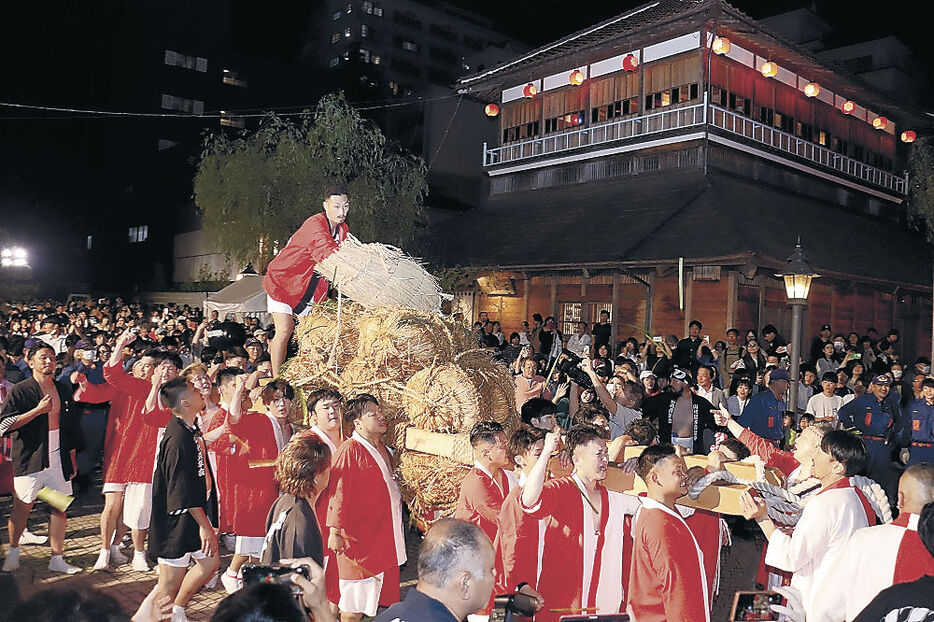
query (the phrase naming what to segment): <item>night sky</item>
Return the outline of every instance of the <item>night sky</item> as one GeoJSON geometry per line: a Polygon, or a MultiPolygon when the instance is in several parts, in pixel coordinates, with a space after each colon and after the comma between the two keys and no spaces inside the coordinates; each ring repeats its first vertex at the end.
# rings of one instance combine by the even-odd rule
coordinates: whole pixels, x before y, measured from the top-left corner
{"type": "MultiPolygon", "coordinates": [[[[0,106],[0,237],[5,232],[30,249],[37,279],[79,282],[88,278],[87,269],[81,270],[81,232],[102,219],[112,218],[121,203],[95,159],[87,157],[87,144],[95,144],[93,153],[108,154],[107,136],[129,130],[135,119],[76,119],[69,115],[15,110],[0,106]]],[[[87,3],[51,0],[41,3],[18,3],[17,7],[5,9],[5,32],[0,42],[3,64],[1,101],[81,108],[113,108],[113,96],[122,86],[112,78],[112,57],[119,41],[135,35],[122,31],[123,15],[129,0],[97,0],[87,3]]],[[[643,3],[639,1],[575,3],[564,0],[511,0],[507,2],[451,0],[455,4],[492,19],[500,32],[536,47],[643,3]]],[[[231,19],[228,30],[234,50],[284,63],[295,62],[315,1],[305,0],[230,1],[231,19]]],[[[813,3],[819,15],[838,30],[832,46],[896,34],[930,67],[933,63],[928,21],[918,14],[919,3],[832,0],[813,3]]],[[[778,0],[771,2],[737,0],[731,3],[756,19],[809,5],[801,1],[778,0]]],[[[198,0],[163,0],[162,6],[198,4],[198,0]]],[[[221,0],[203,0],[214,5],[221,0]]]]}

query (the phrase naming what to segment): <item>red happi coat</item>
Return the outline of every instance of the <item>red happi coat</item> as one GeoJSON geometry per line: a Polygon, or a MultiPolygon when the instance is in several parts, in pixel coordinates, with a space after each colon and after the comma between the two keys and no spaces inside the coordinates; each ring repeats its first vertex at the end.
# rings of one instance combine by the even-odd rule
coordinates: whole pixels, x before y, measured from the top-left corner
{"type": "Polygon", "coordinates": [[[583,485],[575,475],[546,481],[537,505],[533,508],[522,507],[531,518],[546,520],[541,569],[536,587],[545,600],[546,606],[535,618],[537,622],[556,622],[562,614],[549,611],[553,609],[579,610],[593,607],[600,614],[620,612],[623,601],[623,527],[624,517],[635,512],[640,502],[636,497],[608,491],[601,484],[600,489],[602,508],[599,526],[593,523],[592,512],[582,493],[583,485]]]}
{"type": "Polygon", "coordinates": [[[507,494],[497,519],[496,539],[494,543],[496,576],[494,594],[512,593],[518,584],[524,582],[537,589],[546,522],[529,516],[522,508],[519,496],[522,492],[521,486],[517,485],[507,494]]]}
{"type": "Polygon", "coordinates": [[[337,242],[332,235],[325,212],[321,212],[308,218],[292,236],[286,245],[268,265],[263,282],[263,288],[272,299],[286,304],[294,310],[302,302],[319,302],[326,297],[329,285],[328,280],[315,274],[314,269],[317,263],[323,260],[337,250],[340,242],[344,241],[349,233],[349,226],[343,222],[337,228],[337,242]]]}
{"type": "Polygon", "coordinates": [[[151,382],[127,374],[119,363],[115,366],[105,365],[103,369],[104,378],[125,401],[125,405],[118,417],[119,425],[110,465],[105,476],[105,481],[117,483],[152,483],[155,459],[159,437],[159,426],[148,425],[144,411],[146,402],[152,387],[151,382]]]}
{"type": "Polygon", "coordinates": [[[691,530],[680,515],[656,501],[644,497],[643,506],[634,520],[632,563],[630,574],[627,611],[637,622],[710,622],[709,598],[703,555],[691,530]]]}
{"type": "Polygon", "coordinates": [[[497,527],[497,520],[506,496],[515,485],[515,478],[502,469],[497,475],[497,481],[494,482],[489,473],[479,465],[475,465],[462,481],[455,509],[454,518],[474,523],[482,529],[492,542],[496,539],[497,527]]]}
{"type": "Polygon", "coordinates": [[[396,483],[384,460],[371,454],[372,447],[355,432],[352,437],[341,444],[333,461],[328,490],[329,500],[326,524],[327,528],[340,528],[347,534],[347,547],[342,555],[335,556],[341,580],[361,580],[385,572],[379,604],[393,604],[400,599],[399,582],[391,579],[398,576],[398,567],[406,561],[405,545],[401,518],[401,500],[396,483]]]}
{"type": "MultiPolygon", "coordinates": [[[[274,466],[250,468],[249,461],[274,460],[279,455],[272,421],[264,414],[253,412],[244,413],[237,423],[230,426],[230,434],[222,434],[211,446],[217,456],[218,470],[217,477],[220,494],[219,523],[222,531],[228,531],[242,537],[263,537],[266,533],[266,515],[280,494],[273,476],[274,466]]],[[[229,415],[223,409],[212,419],[212,429],[220,427],[229,415]]]]}

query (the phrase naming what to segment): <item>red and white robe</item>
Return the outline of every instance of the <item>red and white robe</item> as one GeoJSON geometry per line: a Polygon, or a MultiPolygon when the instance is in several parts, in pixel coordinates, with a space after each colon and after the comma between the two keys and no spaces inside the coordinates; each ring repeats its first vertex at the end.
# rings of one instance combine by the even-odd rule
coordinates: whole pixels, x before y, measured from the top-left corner
{"type": "Polygon", "coordinates": [[[703,553],[691,529],[679,513],[646,496],[633,522],[633,541],[632,562],[626,611],[634,622],[710,622],[710,601],[703,553]]]}
{"type": "Polygon", "coordinates": [[[850,478],[843,478],[834,484],[819,491],[807,503],[791,535],[779,529],[775,530],[769,539],[765,560],[768,565],[794,573],[790,585],[800,591],[805,611],[810,611],[817,596],[816,587],[826,579],[834,563],[850,536],[858,530],[875,523],[875,514],[862,492],[855,488],[850,478]]]}
{"type": "Polygon", "coordinates": [[[479,463],[475,463],[473,468],[462,481],[454,515],[455,519],[463,520],[474,523],[482,529],[493,543],[497,532],[497,520],[505,498],[516,485],[516,478],[510,471],[500,470],[495,479],[487,469],[479,463]]]}
{"type": "Polygon", "coordinates": [[[891,523],[861,529],[852,534],[831,570],[821,584],[817,586],[812,609],[808,613],[808,622],[833,622],[852,621],[879,592],[895,584],[911,582],[926,575],[934,575],[934,559],[923,545],[917,531],[919,515],[904,513],[891,523]]]}
{"type": "Polygon", "coordinates": [[[518,584],[525,582],[536,590],[541,566],[546,521],[533,518],[523,510],[520,498],[525,481],[525,474],[520,474],[517,484],[506,497],[497,520],[497,531],[494,543],[496,577],[493,595],[513,592],[518,584]]]}
{"type": "Polygon", "coordinates": [[[581,610],[588,609],[588,613],[606,614],[620,612],[623,602],[623,553],[624,515],[635,513],[639,506],[638,498],[607,490],[602,484],[599,488],[602,502],[600,520],[597,525],[584,485],[576,475],[546,481],[538,503],[532,508],[522,507],[532,517],[546,521],[537,590],[545,599],[546,607],[534,617],[537,622],[555,622],[561,617],[562,613],[551,613],[551,609],[581,610]]]}
{"type": "Polygon", "coordinates": [[[328,490],[329,502],[326,523],[327,528],[340,528],[348,535],[345,553],[336,557],[341,588],[341,611],[361,612],[374,617],[377,603],[387,606],[400,601],[399,566],[407,560],[403,530],[401,494],[389,466],[376,448],[356,432],[339,447],[333,461],[328,490]],[[373,587],[378,587],[377,593],[373,593],[373,587]]]}
{"type": "MultiPolygon", "coordinates": [[[[318,497],[315,507],[315,512],[322,538],[323,558],[325,577],[326,596],[329,602],[337,604],[340,596],[339,589],[339,577],[333,551],[328,548],[328,538],[329,532],[326,526],[327,514],[330,497],[329,489],[325,489],[318,497]]],[[[331,465],[336,457],[338,447],[325,432],[315,424],[304,434],[314,434],[331,449],[331,465]]]]}

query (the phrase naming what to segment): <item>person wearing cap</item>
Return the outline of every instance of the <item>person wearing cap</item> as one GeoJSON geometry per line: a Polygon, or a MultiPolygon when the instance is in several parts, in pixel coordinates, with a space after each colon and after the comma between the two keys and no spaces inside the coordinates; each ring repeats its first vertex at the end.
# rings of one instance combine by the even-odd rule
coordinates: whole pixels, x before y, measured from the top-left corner
{"type": "Polygon", "coordinates": [[[244,347],[248,354],[248,360],[246,368],[246,373],[252,373],[256,371],[257,359],[266,351],[262,344],[262,343],[252,337],[251,339],[247,340],[244,347]]]}
{"type": "Polygon", "coordinates": [[[786,409],[785,395],[789,387],[789,377],[787,371],[779,367],[770,371],[769,375],[768,390],[759,391],[749,402],[738,420],[739,424],[761,437],[767,439],[777,445],[783,438],[782,414],[786,409]]]}
{"type": "Polygon", "coordinates": [[[718,432],[725,432],[726,428],[720,427],[715,423],[712,406],[709,401],[693,393],[692,388],[692,379],[689,373],[682,369],[674,368],[670,376],[671,393],[661,393],[650,400],[643,401],[643,418],[656,422],[659,440],[667,440],[691,452],[699,454],[708,454],[708,447],[703,441],[705,431],[718,432]]]}
{"type": "Polygon", "coordinates": [[[645,398],[651,397],[657,395],[660,391],[657,380],[656,374],[649,370],[644,370],[639,375],[639,380],[644,390],[645,398]]]}
{"type": "Polygon", "coordinates": [[[43,319],[40,325],[40,332],[32,336],[51,346],[57,356],[63,353],[68,349],[65,343],[67,337],[61,329],[62,318],[56,315],[49,315],[43,319]]]}
{"type": "Polygon", "coordinates": [[[816,364],[817,360],[822,357],[823,348],[826,343],[833,343],[831,326],[828,323],[821,326],[819,334],[813,339],[811,344],[809,361],[816,364]]]}
{"type": "Polygon", "coordinates": [[[929,462],[934,463],[934,378],[925,378],[922,382],[922,397],[911,402],[906,408],[907,423],[910,429],[910,446],[908,450],[909,455],[905,465],[909,466],[921,462],[929,462]]]}
{"type": "Polygon", "coordinates": [[[866,445],[868,453],[867,475],[881,485],[893,506],[896,502],[897,484],[899,474],[898,469],[893,463],[893,457],[899,454],[901,448],[907,447],[910,441],[910,427],[897,403],[890,395],[891,380],[886,374],[878,374],[872,378],[871,385],[867,393],[854,399],[840,408],[837,415],[843,427],[858,434],[866,445]]]}
{"type": "MultiPolygon", "coordinates": [[[[79,495],[87,491],[90,485],[90,478],[99,461],[98,459],[103,445],[109,409],[109,402],[89,402],[76,400],[74,406],[76,412],[80,414],[79,422],[84,436],[84,446],[77,454],[77,474],[73,481],[79,495]]],[[[78,387],[78,380],[82,377],[92,384],[99,385],[104,384],[103,363],[98,360],[97,347],[93,340],[83,338],[76,343],[74,354],[75,362],[62,370],[55,380],[70,386],[75,391],[78,387]]]]}
{"type": "Polygon", "coordinates": [[[328,280],[315,273],[315,266],[338,249],[339,244],[347,238],[349,230],[346,220],[350,205],[346,190],[336,185],[326,189],[323,194],[323,211],[308,218],[267,266],[263,287],[267,294],[267,309],[273,315],[276,331],[269,348],[273,375],[278,375],[280,367],[285,361],[289,341],[294,330],[294,315],[302,316],[310,312],[312,304],[326,300],[330,284],[328,280]]]}

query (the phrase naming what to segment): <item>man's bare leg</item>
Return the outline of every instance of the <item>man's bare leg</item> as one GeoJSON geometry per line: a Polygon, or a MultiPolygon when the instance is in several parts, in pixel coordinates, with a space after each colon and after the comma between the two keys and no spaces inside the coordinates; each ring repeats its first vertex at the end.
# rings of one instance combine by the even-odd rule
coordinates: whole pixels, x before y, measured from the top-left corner
{"type": "Polygon", "coordinates": [[[219,566],[219,556],[215,556],[197,560],[194,566],[188,570],[174,599],[175,605],[184,609],[195,594],[209,581],[219,566]]]}
{"type": "Polygon", "coordinates": [[[232,557],[230,565],[221,578],[221,582],[228,593],[232,593],[238,590],[241,585],[240,571],[243,565],[250,561],[256,559],[249,556],[235,553],[232,557]]]}
{"type": "Polygon", "coordinates": [[[276,313],[272,313],[275,330],[274,338],[269,342],[269,350],[273,377],[277,376],[282,365],[285,361],[289,342],[294,329],[294,320],[292,314],[276,313]]]}
{"type": "MultiPolygon", "coordinates": [[[[122,535],[115,541],[115,534],[118,529],[118,525],[122,524],[120,517],[122,512],[123,496],[122,491],[104,492],[105,502],[101,515],[101,548],[98,560],[92,570],[101,570],[108,567],[115,548],[119,549],[118,545],[122,535]]],[[[112,561],[116,563],[124,563],[127,559],[121,555],[112,561]]]]}
{"type": "Polygon", "coordinates": [[[148,533],[148,529],[141,530],[137,529],[131,529],[131,537],[134,548],[134,553],[132,561],[132,570],[145,572],[150,569],[145,556],[146,546],[146,541],[148,533]]]}
{"type": "Polygon", "coordinates": [[[159,576],[158,581],[159,591],[163,594],[168,595],[173,601],[177,596],[188,569],[183,567],[177,567],[164,564],[159,564],[159,576]]]}
{"type": "Polygon", "coordinates": [[[64,543],[66,531],[67,517],[64,511],[52,509],[50,513],[49,530],[49,537],[52,555],[49,564],[49,570],[56,572],[61,572],[69,574],[74,574],[83,570],[64,561],[63,557],[64,543]]]}
{"type": "Polygon", "coordinates": [[[27,504],[22,501],[14,493],[12,510],[8,521],[8,533],[10,540],[10,546],[14,548],[18,548],[21,535],[26,527],[28,515],[32,508],[32,503],[27,504]]]}

